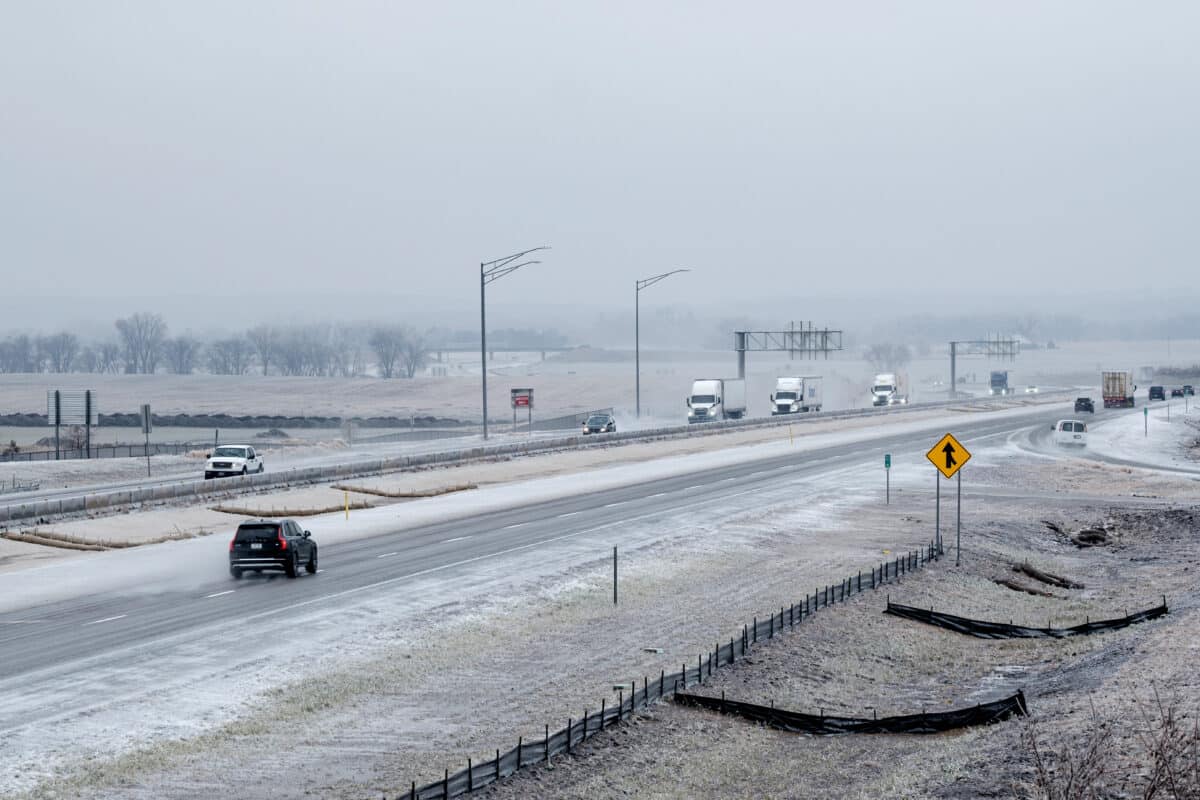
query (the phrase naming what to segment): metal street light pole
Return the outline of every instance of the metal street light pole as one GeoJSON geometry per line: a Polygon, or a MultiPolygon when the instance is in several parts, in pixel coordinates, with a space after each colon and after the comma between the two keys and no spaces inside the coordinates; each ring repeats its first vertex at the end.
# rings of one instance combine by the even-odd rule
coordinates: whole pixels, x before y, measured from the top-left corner
{"type": "Polygon", "coordinates": [[[635,284],[635,368],[636,375],[635,388],[636,417],[640,418],[640,291],[674,274],[691,271],[685,267],[643,279],[637,280],[635,284]]]}
{"type": "Polygon", "coordinates": [[[485,307],[486,303],[485,286],[524,266],[541,263],[537,260],[530,260],[519,263],[520,259],[532,252],[551,249],[547,246],[539,246],[491,261],[480,263],[481,332],[481,363],[482,385],[483,437],[488,439],[487,376],[486,319],[485,307]]]}

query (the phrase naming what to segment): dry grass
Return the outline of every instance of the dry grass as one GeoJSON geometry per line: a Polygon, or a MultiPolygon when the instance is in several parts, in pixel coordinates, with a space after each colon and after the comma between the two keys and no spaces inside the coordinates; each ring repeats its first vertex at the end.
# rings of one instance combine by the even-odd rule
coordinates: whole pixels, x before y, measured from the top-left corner
{"type": "Polygon", "coordinates": [[[1190,723],[1179,698],[1165,703],[1156,689],[1152,700],[1135,699],[1132,723],[1137,727],[1132,736],[1121,737],[1119,720],[1106,717],[1091,706],[1091,723],[1083,733],[1059,737],[1056,744],[1050,745],[1036,720],[1027,724],[1022,734],[1022,744],[1033,765],[1033,783],[1030,794],[1039,800],[1106,800],[1110,798],[1170,798],[1174,800],[1194,800],[1200,797],[1200,723],[1193,715],[1190,723]]]}
{"type": "Polygon", "coordinates": [[[466,483],[423,490],[409,491],[398,490],[394,491],[347,485],[334,485],[330,488],[337,490],[397,499],[415,499],[433,497],[463,491],[477,489],[477,485],[473,483],[466,483]]]}
{"type": "Polygon", "coordinates": [[[143,540],[134,541],[130,540],[95,539],[35,529],[16,532],[1,532],[0,536],[15,541],[39,545],[79,551],[99,551],[128,548],[171,541],[194,538],[212,533],[206,530],[190,531],[182,531],[177,528],[175,532],[143,540]]]}
{"type": "Polygon", "coordinates": [[[366,501],[352,501],[328,506],[312,508],[255,508],[220,505],[211,507],[212,511],[242,516],[271,518],[276,517],[305,517],[340,512],[346,510],[362,510],[372,508],[373,504],[366,501]]]}

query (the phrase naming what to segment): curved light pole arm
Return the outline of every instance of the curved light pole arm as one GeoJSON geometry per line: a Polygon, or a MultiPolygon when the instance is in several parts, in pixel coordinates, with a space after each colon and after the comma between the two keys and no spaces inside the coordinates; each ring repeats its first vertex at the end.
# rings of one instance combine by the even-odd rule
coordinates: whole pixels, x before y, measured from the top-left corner
{"type": "Polygon", "coordinates": [[[524,257],[533,252],[550,249],[549,246],[540,246],[480,264],[480,301],[481,323],[481,356],[482,402],[483,421],[482,426],[484,440],[488,439],[487,378],[486,315],[486,298],[485,289],[487,285],[525,266],[542,262],[535,260],[527,260],[516,264],[524,257]]]}
{"type": "Polygon", "coordinates": [[[670,276],[691,270],[686,268],[681,268],[643,279],[636,280],[635,285],[635,405],[636,418],[640,418],[640,291],[670,276]]]}

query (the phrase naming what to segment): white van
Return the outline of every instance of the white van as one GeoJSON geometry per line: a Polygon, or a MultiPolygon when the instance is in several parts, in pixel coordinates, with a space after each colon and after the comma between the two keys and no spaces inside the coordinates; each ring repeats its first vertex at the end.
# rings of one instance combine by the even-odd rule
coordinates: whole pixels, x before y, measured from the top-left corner
{"type": "Polygon", "coordinates": [[[1081,420],[1060,420],[1053,428],[1056,444],[1063,445],[1086,446],[1087,442],[1087,425],[1081,420]]]}

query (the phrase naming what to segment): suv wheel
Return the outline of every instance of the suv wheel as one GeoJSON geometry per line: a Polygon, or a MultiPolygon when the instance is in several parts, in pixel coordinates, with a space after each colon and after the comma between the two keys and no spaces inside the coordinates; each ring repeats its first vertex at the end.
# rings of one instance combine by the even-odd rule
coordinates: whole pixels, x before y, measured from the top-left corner
{"type": "Polygon", "coordinates": [[[241,578],[243,574],[243,570],[235,567],[230,567],[230,573],[232,578],[236,580],[241,578]]]}
{"type": "Polygon", "coordinates": [[[298,566],[296,552],[293,550],[289,559],[285,567],[285,573],[288,578],[296,578],[298,574],[298,566]]]}
{"type": "Polygon", "coordinates": [[[314,545],[312,549],[309,560],[305,568],[309,574],[315,574],[318,570],[318,556],[317,549],[314,545]]]}

